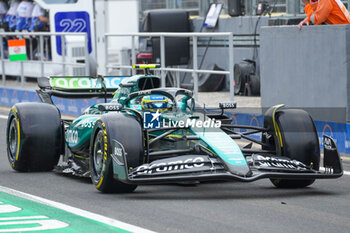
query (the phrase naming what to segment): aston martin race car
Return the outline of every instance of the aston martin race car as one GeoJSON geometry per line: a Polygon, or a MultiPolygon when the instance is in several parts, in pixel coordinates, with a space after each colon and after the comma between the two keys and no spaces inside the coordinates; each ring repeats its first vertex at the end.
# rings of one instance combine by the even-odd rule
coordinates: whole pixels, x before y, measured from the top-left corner
{"type": "Polygon", "coordinates": [[[110,77],[55,77],[39,79],[37,94],[43,103],[19,103],[14,105],[9,114],[7,126],[7,152],[11,167],[17,171],[24,172],[53,170],[57,172],[90,177],[96,188],[102,192],[110,192],[125,193],[134,191],[137,185],[148,184],[213,181],[236,181],[249,182],[268,177],[277,188],[299,188],[311,185],[315,179],[337,178],[343,175],[341,160],[334,140],[326,135],[323,139],[324,150],[322,162],[320,154],[320,145],[315,125],[310,115],[303,110],[286,108],[282,105],[272,107],[264,113],[264,127],[258,127],[232,124],[232,119],[225,113],[237,111],[235,103],[220,103],[218,108],[206,108],[197,104],[191,90],[162,87],[160,78],[150,73],[149,69],[158,67],[154,65],[136,65],[135,68],[145,69],[145,74],[128,77],[117,83],[110,77]],[[73,120],[63,119],[52,98],[103,98],[105,103],[97,103],[89,107],[77,118],[73,120]]]}

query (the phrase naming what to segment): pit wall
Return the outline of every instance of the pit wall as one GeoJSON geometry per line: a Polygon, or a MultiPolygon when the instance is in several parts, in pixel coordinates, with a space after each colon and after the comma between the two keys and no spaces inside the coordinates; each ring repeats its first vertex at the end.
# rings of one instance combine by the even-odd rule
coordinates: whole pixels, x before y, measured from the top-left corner
{"type": "Polygon", "coordinates": [[[335,122],[350,122],[350,88],[349,84],[350,74],[350,25],[323,25],[319,26],[306,26],[299,30],[294,26],[284,26],[262,27],[260,37],[260,60],[261,82],[261,104],[263,108],[283,103],[290,107],[294,107],[310,109],[310,114],[317,120],[329,120],[335,122]]]}
{"type": "MultiPolygon", "coordinates": [[[[323,121],[315,121],[321,144],[322,149],[322,135],[324,134],[330,136],[335,139],[340,153],[350,154],[350,124],[339,123],[323,121]]],[[[10,107],[15,104],[21,102],[41,102],[38,96],[35,91],[23,90],[16,89],[0,88],[1,97],[0,100],[0,106],[5,106],[10,107]]],[[[100,99],[81,99],[73,100],[57,98],[53,98],[54,103],[58,106],[62,114],[70,115],[74,116],[78,116],[88,107],[94,104],[104,102],[100,99]]],[[[233,114],[227,113],[232,119],[234,124],[248,125],[255,126],[263,126],[263,115],[245,114],[233,114]]],[[[259,137],[259,135],[255,135],[255,137],[259,137]]]]}

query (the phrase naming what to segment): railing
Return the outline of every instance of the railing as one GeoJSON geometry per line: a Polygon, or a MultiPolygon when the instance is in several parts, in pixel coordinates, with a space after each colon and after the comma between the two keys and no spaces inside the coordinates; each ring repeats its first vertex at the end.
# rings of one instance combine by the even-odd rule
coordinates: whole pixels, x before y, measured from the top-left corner
{"type": "Polygon", "coordinates": [[[85,76],[89,76],[90,72],[89,63],[88,38],[86,33],[50,33],[46,32],[26,33],[24,32],[18,33],[0,32],[0,55],[1,63],[2,81],[2,85],[5,86],[6,84],[6,76],[11,75],[11,71],[6,72],[6,68],[11,64],[20,64],[20,72],[21,86],[23,87],[25,83],[25,77],[45,77],[45,66],[53,69],[53,67],[61,66],[63,75],[67,75],[67,66],[79,67],[83,67],[85,72],[85,76]],[[7,42],[8,39],[25,39],[29,41],[29,54],[27,54],[27,58],[30,60],[22,61],[10,61],[5,54],[4,42],[8,43],[7,42]],[[72,62],[67,61],[67,50],[66,46],[67,37],[71,36],[79,36],[84,38],[84,52],[82,56],[85,58],[84,63],[72,62]],[[37,68],[32,67],[31,73],[35,72],[35,75],[27,75],[24,70],[24,65],[28,65],[33,66],[40,64],[40,73],[32,70],[37,68]],[[32,40],[37,40],[39,55],[38,60],[33,59],[33,47],[32,40]],[[61,42],[61,55],[58,55],[54,49],[56,49],[57,39],[58,37],[61,42]],[[45,58],[45,50],[48,58],[49,49],[52,47],[51,55],[53,59],[45,58]],[[50,38],[52,44],[56,41],[55,45],[50,47],[50,38]],[[56,37],[56,39],[52,38],[56,37]]]}
{"type": "MultiPolygon", "coordinates": [[[[131,37],[132,43],[131,53],[132,64],[136,64],[136,52],[135,39],[139,37],[160,37],[160,60],[161,68],[159,69],[161,72],[161,82],[162,87],[165,87],[166,72],[171,71],[179,72],[192,73],[193,78],[194,82],[194,96],[197,101],[198,99],[198,73],[220,74],[229,75],[230,95],[230,100],[233,101],[234,99],[234,59],[233,40],[234,36],[233,33],[226,32],[224,33],[145,33],[123,34],[105,34],[105,59],[106,63],[105,68],[105,73],[108,74],[108,68],[121,68],[132,69],[132,66],[128,65],[110,64],[108,60],[109,55],[108,40],[111,37],[131,37]],[[228,42],[229,58],[228,57],[229,66],[228,64],[229,69],[224,71],[204,70],[198,69],[198,37],[223,37],[227,38],[228,42]],[[192,38],[192,59],[193,67],[192,69],[178,68],[169,68],[165,67],[165,37],[188,37],[192,38]]],[[[133,75],[135,72],[133,69],[133,75]]]]}

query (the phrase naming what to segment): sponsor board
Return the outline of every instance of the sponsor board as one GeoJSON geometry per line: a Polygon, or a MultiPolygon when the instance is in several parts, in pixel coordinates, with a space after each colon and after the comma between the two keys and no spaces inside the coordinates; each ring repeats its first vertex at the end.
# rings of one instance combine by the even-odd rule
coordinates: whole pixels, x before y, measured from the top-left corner
{"type": "MultiPolygon", "coordinates": [[[[51,86],[56,88],[71,89],[101,89],[101,79],[99,79],[88,77],[51,77],[50,80],[50,84],[51,86]]],[[[119,88],[119,85],[121,82],[125,77],[104,77],[104,83],[107,89],[115,89],[119,88]]]]}
{"type": "Polygon", "coordinates": [[[254,154],[253,153],[252,157],[255,166],[263,167],[264,168],[268,168],[272,167],[275,168],[279,168],[303,170],[309,170],[309,168],[304,164],[298,161],[289,159],[288,157],[284,158],[272,156],[265,156],[254,154]]]}
{"type": "Polygon", "coordinates": [[[11,98],[11,104],[13,105],[19,102],[18,93],[15,89],[12,93],[11,98]]]}
{"type": "Polygon", "coordinates": [[[0,99],[2,104],[8,106],[10,102],[8,92],[10,92],[6,89],[2,89],[1,94],[2,92],[1,97],[0,99]]]}
{"type": "Polygon", "coordinates": [[[78,113],[78,108],[76,102],[76,100],[72,99],[74,100],[70,100],[69,99],[70,103],[68,107],[68,110],[69,112],[78,113]]]}
{"type": "Polygon", "coordinates": [[[195,170],[199,168],[203,168],[205,166],[205,162],[211,165],[211,163],[210,159],[206,156],[179,156],[174,158],[168,159],[164,159],[155,161],[149,164],[144,164],[138,167],[133,171],[135,171],[137,175],[154,174],[158,173],[167,172],[186,170],[195,170]]]}

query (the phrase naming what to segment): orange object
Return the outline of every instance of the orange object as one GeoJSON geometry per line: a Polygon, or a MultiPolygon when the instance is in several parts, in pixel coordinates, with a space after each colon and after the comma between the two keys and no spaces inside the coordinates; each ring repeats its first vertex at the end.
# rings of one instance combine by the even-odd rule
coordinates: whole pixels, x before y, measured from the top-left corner
{"type": "Polygon", "coordinates": [[[8,40],[8,46],[10,47],[14,46],[15,47],[26,46],[26,42],[25,39],[14,39],[12,40],[8,40]]]}
{"type": "Polygon", "coordinates": [[[350,24],[350,17],[349,13],[343,3],[339,0],[322,0],[314,1],[316,0],[311,0],[309,4],[307,4],[304,8],[305,12],[307,15],[307,20],[315,25],[318,25],[323,23],[332,24],[350,24]]]}

